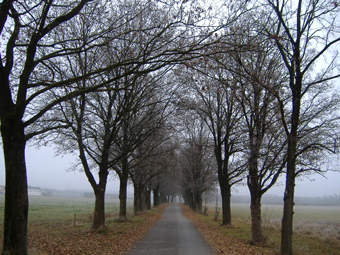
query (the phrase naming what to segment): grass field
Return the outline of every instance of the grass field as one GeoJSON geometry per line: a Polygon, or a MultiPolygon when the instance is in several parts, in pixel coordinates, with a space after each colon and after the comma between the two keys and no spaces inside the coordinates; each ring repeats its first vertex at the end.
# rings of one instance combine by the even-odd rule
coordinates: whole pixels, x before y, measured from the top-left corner
{"type": "MultiPolygon", "coordinates": [[[[87,216],[92,214],[94,210],[94,198],[69,198],[63,197],[41,196],[29,196],[29,221],[50,220],[58,221],[59,220],[73,220],[75,212],[77,217],[82,217],[85,215],[87,216]]],[[[105,214],[114,216],[118,214],[119,210],[119,199],[105,199],[105,214]]],[[[3,222],[4,202],[4,195],[0,193],[0,221],[3,222]]],[[[127,199],[128,213],[132,213],[132,209],[133,201],[127,199]]]]}
{"type": "MultiPolygon", "coordinates": [[[[29,255],[42,255],[61,254],[76,255],[123,254],[127,250],[132,247],[134,243],[144,237],[150,227],[156,220],[160,218],[162,207],[154,208],[150,211],[142,215],[132,216],[133,209],[131,200],[128,200],[128,205],[127,209],[129,221],[119,223],[115,220],[118,218],[119,203],[119,199],[106,199],[106,228],[95,231],[91,230],[92,220],[94,208],[94,199],[88,198],[68,198],[54,197],[32,196],[29,200],[28,241],[28,245],[29,255]]],[[[0,194],[0,242],[2,245],[3,230],[4,196],[0,194]]]]}
{"type": "MultiPolygon", "coordinates": [[[[319,255],[328,254],[340,254],[340,206],[294,206],[294,222],[293,227],[294,233],[293,238],[294,254],[304,255],[307,254],[319,255]]],[[[263,234],[266,238],[266,242],[262,245],[272,248],[275,252],[279,252],[280,242],[281,221],[283,212],[283,205],[262,205],[263,234]]],[[[251,229],[250,206],[247,204],[232,204],[232,227],[223,229],[224,234],[233,237],[242,239],[246,242],[251,239],[251,229]]],[[[221,223],[221,213],[219,217],[219,222],[213,222],[212,220],[215,204],[208,204],[210,213],[208,217],[200,216],[205,220],[212,225],[221,223]]]]}
{"type": "MultiPolygon", "coordinates": [[[[128,200],[128,211],[131,221],[123,224],[115,222],[119,209],[119,199],[106,199],[106,210],[108,230],[99,235],[92,233],[90,229],[94,207],[94,198],[71,198],[32,196],[29,200],[29,224],[28,222],[30,254],[101,254],[90,250],[89,245],[101,243],[101,248],[104,254],[118,254],[116,253],[105,253],[105,249],[113,250],[114,246],[121,245],[123,239],[135,235],[142,227],[147,231],[147,226],[143,222],[148,220],[147,216],[132,217],[132,200],[128,200]],[[110,241],[109,245],[105,243],[103,237],[110,241]],[[61,251],[61,246],[68,250],[61,251]],[[76,222],[73,221],[76,213],[76,222]],[[118,237],[120,242],[115,243],[118,237]],[[83,249],[87,252],[82,253],[83,249]]],[[[294,233],[293,242],[295,255],[303,255],[340,254],[340,207],[310,206],[295,206],[294,223],[294,233]]],[[[225,235],[241,240],[246,244],[251,238],[250,209],[248,204],[232,204],[232,227],[220,227],[221,219],[221,212],[218,223],[212,220],[215,204],[209,204],[208,216],[199,215],[200,218],[225,235]]],[[[262,205],[263,233],[267,239],[263,246],[268,247],[275,253],[279,250],[281,222],[283,209],[282,205],[262,205]]],[[[3,234],[4,196],[0,193],[0,242],[3,234]]],[[[151,218],[158,211],[154,209],[151,213],[151,218]]],[[[121,246],[120,250],[125,249],[121,246]]],[[[132,240],[137,240],[139,237],[132,240]]]]}

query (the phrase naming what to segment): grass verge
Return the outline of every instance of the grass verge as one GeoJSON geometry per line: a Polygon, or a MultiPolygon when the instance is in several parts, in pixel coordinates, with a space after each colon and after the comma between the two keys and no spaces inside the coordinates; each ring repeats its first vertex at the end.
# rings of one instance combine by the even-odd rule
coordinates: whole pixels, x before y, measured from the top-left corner
{"type": "MultiPolygon", "coordinates": [[[[221,220],[213,221],[213,215],[206,216],[194,212],[186,206],[182,205],[184,216],[191,220],[207,241],[215,250],[217,254],[278,254],[280,245],[280,226],[279,222],[273,222],[269,221],[263,223],[263,233],[266,238],[264,243],[254,245],[250,245],[251,233],[251,227],[250,218],[243,215],[232,217],[232,227],[221,226],[221,220]]],[[[334,229],[334,224],[326,224],[313,229],[313,224],[317,223],[311,221],[305,222],[299,221],[294,224],[299,229],[294,229],[293,244],[294,255],[322,255],[326,254],[333,255],[340,255],[340,229],[336,227],[334,229]],[[325,237],[325,231],[330,230],[332,228],[333,238],[325,237]]]]}
{"type": "MultiPolygon", "coordinates": [[[[76,225],[73,219],[49,219],[31,220],[28,224],[28,247],[30,255],[45,255],[60,254],[77,255],[84,254],[88,255],[107,254],[124,254],[133,247],[134,243],[140,240],[144,237],[151,226],[154,222],[161,218],[161,214],[167,204],[155,208],[143,214],[136,216],[128,215],[129,221],[120,223],[115,220],[116,215],[108,214],[108,218],[106,218],[106,228],[95,231],[91,230],[91,214],[77,214],[76,225]]],[[[2,244],[2,224],[0,239],[2,244]]]]}
{"type": "Polygon", "coordinates": [[[181,205],[185,217],[193,222],[193,223],[209,244],[213,247],[216,254],[240,255],[241,254],[252,254],[256,255],[265,254],[275,254],[271,249],[260,247],[252,246],[247,243],[249,243],[247,239],[244,235],[244,232],[241,227],[231,226],[233,227],[221,227],[221,221],[214,221],[212,217],[199,214],[194,212],[188,207],[184,205],[181,205]],[[230,235],[231,231],[235,234],[230,235]]]}

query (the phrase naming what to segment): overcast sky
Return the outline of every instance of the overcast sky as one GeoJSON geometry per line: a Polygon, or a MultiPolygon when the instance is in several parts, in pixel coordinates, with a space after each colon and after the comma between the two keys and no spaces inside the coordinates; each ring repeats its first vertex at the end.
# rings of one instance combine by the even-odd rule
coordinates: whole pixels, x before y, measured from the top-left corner
{"type": "MultiPolygon", "coordinates": [[[[53,148],[49,147],[43,147],[38,150],[31,147],[27,147],[26,152],[26,161],[27,167],[28,185],[32,186],[62,190],[72,189],[70,190],[92,191],[91,187],[84,173],[82,172],[67,171],[70,167],[72,162],[75,160],[75,156],[69,155],[61,157],[60,156],[56,157],[53,148]]],[[[336,173],[332,172],[327,174],[327,179],[324,178],[318,175],[313,175],[312,178],[316,180],[311,182],[311,181],[307,179],[296,182],[296,187],[295,196],[317,196],[332,195],[336,194],[340,195],[340,173],[336,173]]],[[[119,187],[119,182],[117,178],[109,178],[107,186],[107,193],[118,193],[119,187]]],[[[3,153],[1,150],[0,157],[0,185],[4,185],[5,181],[5,169],[4,164],[3,153]]],[[[281,186],[272,188],[268,193],[282,196],[284,191],[284,182],[283,178],[280,182],[281,186]]],[[[248,195],[249,192],[247,187],[237,187],[237,190],[233,189],[233,194],[248,195]]],[[[129,187],[129,193],[132,193],[132,187],[129,187]]]]}

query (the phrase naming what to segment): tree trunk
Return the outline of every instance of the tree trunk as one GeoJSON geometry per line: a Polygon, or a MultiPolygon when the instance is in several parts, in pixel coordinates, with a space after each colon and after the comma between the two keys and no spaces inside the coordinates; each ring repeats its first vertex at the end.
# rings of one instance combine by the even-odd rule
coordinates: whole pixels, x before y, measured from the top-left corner
{"type": "Polygon", "coordinates": [[[194,198],[193,193],[191,191],[187,191],[188,201],[188,205],[191,209],[195,211],[196,210],[194,198]]]}
{"type": "Polygon", "coordinates": [[[294,178],[293,180],[289,180],[288,176],[286,182],[286,186],[284,198],[284,209],[282,221],[281,247],[281,253],[284,254],[292,254],[293,252],[292,246],[293,228],[293,218],[294,210],[293,212],[294,202],[294,178]]]}
{"type": "Polygon", "coordinates": [[[25,145],[26,145],[24,132],[24,128],[21,121],[16,121],[10,117],[1,117],[1,130],[5,163],[6,174],[5,207],[4,226],[3,249],[2,254],[25,255],[27,254],[27,230],[28,208],[27,181],[25,159],[25,145]]]}
{"type": "Polygon", "coordinates": [[[145,192],[145,200],[146,210],[151,210],[151,189],[146,188],[144,194],[145,192]]]}
{"type": "MultiPolygon", "coordinates": [[[[300,111],[301,90],[302,84],[302,78],[300,73],[298,73],[296,78],[297,82],[294,87],[291,85],[292,93],[293,97],[292,102],[291,129],[290,133],[288,136],[287,167],[286,180],[286,185],[284,197],[284,206],[282,222],[281,245],[281,254],[292,254],[293,252],[292,240],[293,234],[293,218],[294,210],[293,212],[294,202],[295,176],[296,169],[295,165],[296,161],[296,152],[298,137],[297,133],[298,131],[300,111]]],[[[295,82],[291,81],[291,84],[295,82]]],[[[299,57],[299,53],[297,56],[299,57]]]]}
{"type": "Polygon", "coordinates": [[[295,147],[292,149],[290,143],[289,142],[288,149],[287,169],[286,180],[286,185],[284,197],[284,208],[282,222],[281,245],[281,254],[292,254],[293,252],[292,242],[293,232],[293,218],[294,210],[293,212],[294,202],[295,176],[295,147]]]}
{"type": "Polygon", "coordinates": [[[93,220],[92,229],[96,230],[97,229],[105,227],[105,189],[101,188],[97,188],[95,192],[95,203],[94,216],[93,220]]]}
{"type": "Polygon", "coordinates": [[[259,194],[251,194],[251,204],[250,208],[251,212],[252,232],[252,242],[254,243],[263,241],[262,229],[261,218],[261,198],[259,194]]]}
{"type": "Polygon", "coordinates": [[[229,183],[228,167],[229,155],[230,157],[229,152],[228,144],[225,140],[224,146],[225,145],[224,151],[225,155],[224,160],[223,162],[222,155],[222,150],[221,135],[219,132],[218,137],[218,144],[215,145],[215,155],[217,163],[218,171],[218,179],[220,188],[222,204],[222,225],[231,225],[231,186],[229,183]]]}
{"type": "Polygon", "coordinates": [[[139,183],[134,183],[134,214],[137,215],[141,213],[145,210],[143,205],[145,205],[145,201],[143,201],[144,197],[144,185],[143,185],[139,183]]]}
{"type": "Polygon", "coordinates": [[[154,207],[158,206],[160,203],[160,198],[159,193],[160,185],[158,184],[153,190],[153,198],[154,202],[153,203],[154,207]]]}
{"type": "Polygon", "coordinates": [[[139,211],[142,213],[146,211],[146,202],[145,191],[145,187],[146,186],[142,185],[141,190],[141,197],[140,202],[139,211]]]}
{"type": "Polygon", "coordinates": [[[102,166],[100,167],[99,174],[99,183],[94,190],[95,196],[95,202],[94,217],[93,222],[92,229],[97,230],[95,229],[104,228],[105,226],[105,194],[107,179],[108,174],[107,167],[107,161],[102,159],[102,166]]]}
{"type": "MultiPolygon", "coordinates": [[[[252,151],[251,156],[249,160],[249,174],[247,178],[247,184],[250,192],[251,198],[251,204],[250,208],[251,212],[252,230],[252,242],[254,243],[263,241],[262,231],[261,218],[261,185],[259,180],[258,163],[258,147],[260,146],[252,145],[252,151]]],[[[258,145],[261,142],[257,142],[258,145]]]]}
{"type": "Polygon", "coordinates": [[[127,204],[127,178],[128,176],[126,174],[122,173],[120,177],[120,183],[119,196],[120,204],[119,217],[119,221],[122,222],[126,221],[127,219],[127,212],[126,208],[127,204]]]}
{"type": "Polygon", "coordinates": [[[231,225],[231,204],[230,206],[231,200],[231,187],[228,182],[223,182],[225,183],[220,183],[221,194],[222,204],[222,225],[231,225]]]}
{"type": "Polygon", "coordinates": [[[261,177],[262,173],[259,172],[258,163],[260,156],[260,151],[264,135],[265,126],[266,112],[267,99],[263,102],[263,106],[260,110],[260,97],[262,88],[257,86],[254,87],[254,101],[253,105],[254,123],[248,123],[248,129],[250,153],[248,160],[248,168],[247,184],[250,192],[251,198],[251,206],[250,204],[252,227],[252,242],[254,243],[263,241],[261,221],[261,202],[262,190],[261,177]]]}
{"type": "Polygon", "coordinates": [[[183,194],[184,203],[185,205],[189,205],[189,199],[188,192],[185,191],[183,194]]]}
{"type": "Polygon", "coordinates": [[[202,195],[201,193],[197,193],[196,192],[195,197],[196,211],[200,213],[202,213],[202,195]]]}
{"type": "Polygon", "coordinates": [[[165,195],[161,190],[160,192],[160,202],[162,203],[166,203],[167,201],[167,199],[165,195]]]}
{"type": "Polygon", "coordinates": [[[134,183],[133,186],[134,184],[134,198],[133,205],[134,211],[134,215],[137,215],[138,207],[138,199],[139,199],[138,197],[137,184],[134,183]]]}

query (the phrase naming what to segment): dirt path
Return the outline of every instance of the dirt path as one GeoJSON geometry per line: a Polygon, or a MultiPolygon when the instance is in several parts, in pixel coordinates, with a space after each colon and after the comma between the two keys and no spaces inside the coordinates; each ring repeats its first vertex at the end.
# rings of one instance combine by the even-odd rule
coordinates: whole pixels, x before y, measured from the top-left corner
{"type": "Polygon", "coordinates": [[[188,220],[183,216],[181,207],[176,204],[171,204],[163,211],[162,218],[153,225],[149,231],[147,236],[135,245],[135,248],[126,254],[131,255],[138,255],[142,254],[155,255],[174,255],[172,254],[181,255],[209,255],[214,253],[211,247],[207,244],[191,221],[188,220]]]}

